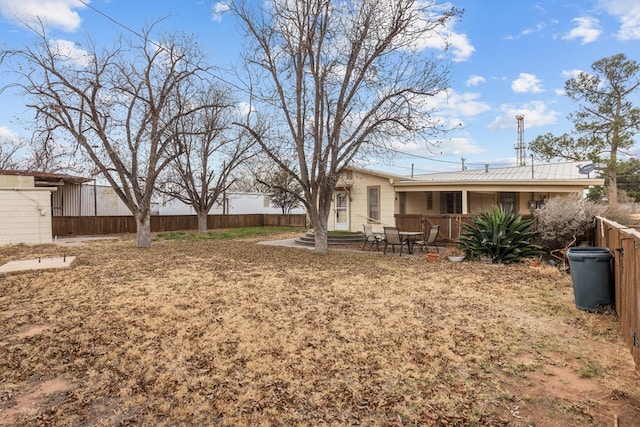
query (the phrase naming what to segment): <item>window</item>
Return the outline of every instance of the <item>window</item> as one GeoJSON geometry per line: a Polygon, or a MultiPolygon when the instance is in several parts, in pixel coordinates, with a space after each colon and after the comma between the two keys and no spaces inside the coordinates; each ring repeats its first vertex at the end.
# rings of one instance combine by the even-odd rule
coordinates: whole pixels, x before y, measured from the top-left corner
{"type": "Polygon", "coordinates": [[[433,193],[432,191],[428,191],[427,193],[426,191],[426,210],[428,211],[432,211],[433,209],[433,193]]]}
{"type": "Polygon", "coordinates": [[[499,195],[499,204],[505,211],[510,210],[513,212],[518,212],[517,205],[517,193],[513,192],[500,192],[499,195]]]}
{"type": "Polygon", "coordinates": [[[443,195],[443,202],[442,206],[443,212],[441,213],[447,214],[462,213],[462,192],[444,192],[443,195]]]}
{"type": "Polygon", "coordinates": [[[372,221],[377,222],[380,220],[380,187],[376,186],[374,187],[367,187],[367,195],[368,217],[368,221],[372,221]]]}

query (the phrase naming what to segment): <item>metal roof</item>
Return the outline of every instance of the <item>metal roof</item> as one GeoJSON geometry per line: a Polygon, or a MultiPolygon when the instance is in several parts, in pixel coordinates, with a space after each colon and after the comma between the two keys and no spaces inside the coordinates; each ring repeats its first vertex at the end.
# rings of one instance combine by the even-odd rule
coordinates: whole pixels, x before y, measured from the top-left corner
{"type": "Polygon", "coordinates": [[[81,177],[64,174],[47,172],[23,170],[0,170],[0,175],[23,176],[32,176],[36,182],[36,186],[43,184],[51,184],[69,182],[69,183],[78,184],[92,180],[92,178],[81,177]]]}
{"type": "Polygon", "coordinates": [[[578,180],[597,179],[597,173],[592,171],[590,175],[581,174],[579,168],[591,163],[587,161],[580,162],[545,163],[530,165],[501,168],[495,168],[487,167],[483,169],[435,173],[416,175],[412,178],[408,177],[403,178],[401,181],[406,183],[413,182],[467,182],[472,181],[476,182],[491,181],[556,181],[569,180],[573,181],[578,180]]]}

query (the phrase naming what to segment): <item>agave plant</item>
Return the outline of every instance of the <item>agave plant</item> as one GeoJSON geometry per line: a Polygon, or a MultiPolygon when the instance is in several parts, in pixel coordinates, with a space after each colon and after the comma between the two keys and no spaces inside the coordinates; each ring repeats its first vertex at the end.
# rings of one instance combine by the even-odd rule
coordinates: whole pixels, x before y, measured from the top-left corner
{"type": "Polygon", "coordinates": [[[500,207],[495,207],[492,212],[484,211],[471,218],[471,223],[462,225],[463,231],[459,239],[459,244],[470,258],[490,257],[494,263],[508,263],[517,262],[524,258],[540,255],[543,251],[542,246],[532,243],[538,234],[533,228],[533,220],[524,220],[521,215],[508,210],[504,210],[500,207]]]}

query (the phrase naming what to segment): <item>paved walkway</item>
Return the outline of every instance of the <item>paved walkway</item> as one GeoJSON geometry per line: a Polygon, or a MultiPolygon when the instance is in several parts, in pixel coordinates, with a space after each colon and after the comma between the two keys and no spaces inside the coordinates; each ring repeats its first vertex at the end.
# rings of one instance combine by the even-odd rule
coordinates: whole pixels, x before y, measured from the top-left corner
{"type": "Polygon", "coordinates": [[[85,242],[89,241],[102,240],[117,239],[117,237],[109,236],[81,236],[77,237],[66,237],[62,238],[58,237],[53,239],[52,243],[57,245],[64,246],[82,246],[86,244],[85,242]]]}
{"type": "Polygon", "coordinates": [[[261,245],[274,246],[281,246],[297,248],[304,249],[314,250],[314,246],[309,246],[297,243],[295,238],[290,239],[276,240],[257,242],[261,245]]]}

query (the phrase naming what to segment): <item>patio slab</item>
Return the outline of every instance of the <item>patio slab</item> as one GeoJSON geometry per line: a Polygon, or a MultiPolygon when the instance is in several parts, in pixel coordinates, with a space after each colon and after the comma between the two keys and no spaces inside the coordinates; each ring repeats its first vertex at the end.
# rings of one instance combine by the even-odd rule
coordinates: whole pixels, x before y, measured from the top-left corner
{"type": "Polygon", "coordinates": [[[69,268],[75,259],[75,256],[65,256],[67,257],[44,258],[16,261],[11,261],[1,266],[0,267],[0,274],[4,273],[24,271],[34,270],[55,269],[69,268]]]}

